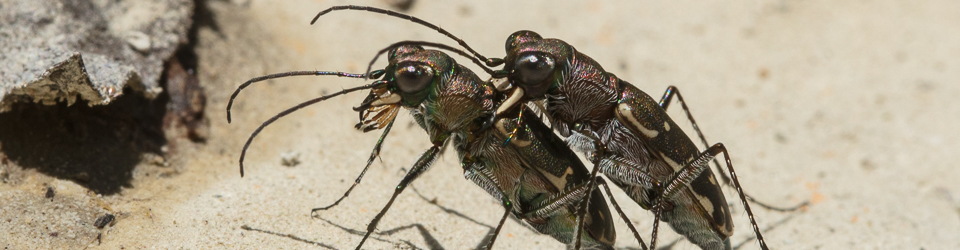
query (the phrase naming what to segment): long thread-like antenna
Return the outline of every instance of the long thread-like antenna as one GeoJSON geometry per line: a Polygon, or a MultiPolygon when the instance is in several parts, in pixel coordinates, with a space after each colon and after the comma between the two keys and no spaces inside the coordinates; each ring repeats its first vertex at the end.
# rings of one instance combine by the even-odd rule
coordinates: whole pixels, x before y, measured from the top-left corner
{"type": "Polygon", "coordinates": [[[403,19],[425,26],[438,32],[456,41],[460,45],[473,54],[482,61],[489,67],[495,67],[503,64],[503,59],[497,58],[489,58],[485,57],[470,47],[466,42],[449,32],[443,29],[438,26],[416,17],[389,10],[366,6],[342,5],[344,6],[334,6],[320,12],[311,20],[310,25],[314,24],[319,18],[321,16],[334,11],[345,10],[356,10],[372,12],[386,15],[403,19]]]}
{"type": "Polygon", "coordinates": [[[243,89],[256,82],[279,78],[294,76],[335,76],[357,78],[369,78],[366,76],[371,76],[371,78],[379,78],[384,73],[381,71],[376,71],[371,73],[369,69],[368,69],[366,74],[359,74],[330,71],[297,71],[278,73],[257,77],[249,80],[240,85],[232,94],[226,107],[227,119],[228,123],[232,122],[231,111],[232,106],[235,99],[243,89]]]}
{"type": "Polygon", "coordinates": [[[496,75],[501,74],[497,71],[495,71],[483,65],[478,58],[474,57],[463,51],[459,49],[444,44],[422,41],[403,41],[394,43],[378,52],[368,65],[367,69],[368,75],[371,70],[374,63],[378,60],[381,55],[386,53],[398,47],[411,45],[415,46],[432,47],[438,48],[446,50],[453,52],[470,59],[479,66],[485,71],[489,74],[496,75]]]}
{"type": "Polygon", "coordinates": [[[248,138],[244,145],[239,160],[241,178],[244,176],[244,167],[243,163],[247,150],[251,144],[252,140],[267,126],[279,119],[296,111],[303,108],[340,95],[360,90],[369,89],[379,87],[387,82],[381,80],[370,84],[341,90],[332,94],[315,98],[299,104],[293,107],[287,109],[275,115],[260,125],[248,138]]]}

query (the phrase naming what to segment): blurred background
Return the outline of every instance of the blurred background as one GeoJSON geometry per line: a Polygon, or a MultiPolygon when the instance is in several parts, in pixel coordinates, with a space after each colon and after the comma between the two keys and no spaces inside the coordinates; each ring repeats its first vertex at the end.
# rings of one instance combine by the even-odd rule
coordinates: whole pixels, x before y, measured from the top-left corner
{"type": "MultiPolygon", "coordinates": [[[[374,6],[410,14],[445,28],[488,57],[503,57],[506,36],[524,29],[566,41],[617,75],[657,98],[670,85],[678,86],[708,140],[727,145],[744,191],[765,202],[787,207],[808,200],[812,205],[800,211],[785,213],[753,207],[770,248],[960,249],[960,169],[956,165],[960,119],[960,36],[955,31],[960,20],[960,1],[926,1],[921,4],[896,1],[751,1],[733,5],[720,1],[629,1],[607,2],[504,1],[266,1],[262,0],[33,2],[1,0],[4,28],[2,61],[11,66],[2,72],[0,135],[0,246],[13,249],[52,248],[354,248],[367,225],[389,198],[404,172],[429,145],[426,135],[403,113],[384,146],[382,155],[347,200],[312,219],[310,209],[331,204],[354,182],[379,134],[356,132],[354,106],[362,100],[363,93],[338,97],[292,114],[266,128],[252,143],[246,158],[246,177],[240,178],[237,161],[244,141],[258,125],[280,111],[311,98],[367,83],[362,80],[331,77],[296,77],[255,84],[240,94],[233,108],[233,124],[226,123],[224,109],[231,92],[244,81],[264,74],[298,70],[362,71],[377,51],[401,39],[457,44],[429,28],[396,18],[360,11],[334,12],[309,25],[314,14],[331,6],[349,4],[374,6]],[[80,18],[94,12],[91,26],[51,26],[80,18]]],[[[448,152],[393,204],[365,249],[424,248],[466,249],[481,247],[503,211],[498,202],[464,178],[453,152],[448,152]]],[[[494,247],[504,249],[556,249],[564,246],[509,219],[494,247]]],[[[737,226],[731,243],[742,249],[759,248],[733,188],[724,189],[737,226]]],[[[614,190],[647,242],[653,216],[614,190]]],[[[658,241],[662,249],[697,249],[664,226],[658,241]]],[[[618,227],[618,248],[638,248],[622,221],[618,227]]],[[[679,108],[670,112],[687,132],[692,131],[679,108]]],[[[482,71],[463,57],[454,57],[478,73],[482,71]]]]}

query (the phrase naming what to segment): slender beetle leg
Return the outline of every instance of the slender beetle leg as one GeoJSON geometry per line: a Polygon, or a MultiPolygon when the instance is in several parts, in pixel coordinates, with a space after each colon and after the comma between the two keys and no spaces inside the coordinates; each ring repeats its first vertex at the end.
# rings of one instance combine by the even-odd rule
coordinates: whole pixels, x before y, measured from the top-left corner
{"type": "Polygon", "coordinates": [[[388,202],[368,225],[366,233],[355,249],[359,250],[375,229],[381,219],[401,192],[413,181],[417,178],[430,167],[438,154],[439,154],[442,144],[436,144],[424,152],[420,158],[408,172],[397,186],[394,193],[388,202]]]}
{"type": "Polygon", "coordinates": [[[724,155],[727,167],[731,174],[731,177],[746,212],[752,224],[753,229],[756,235],[762,249],[768,249],[754,217],[754,216],[739,182],[731,162],[728,151],[722,143],[717,143],[710,147],[684,166],[683,169],[675,174],[671,181],[668,182],[660,195],[654,202],[654,210],[657,215],[667,204],[667,200],[674,195],[691,182],[705,170],[709,168],[709,162],[721,153],[724,155]]]}
{"type": "Polygon", "coordinates": [[[314,213],[318,211],[327,210],[339,204],[343,200],[348,197],[351,192],[360,182],[371,165],[374,160],[379,157],[382,146],[384,141],[386,137],[389,133],[394,123],[392,120],[384,129],[384,130],[373,149],[364,168],[355,180],[355,181],[347,191],[338,199],[330,205],[323,207],[311,209],[311,216],[315,216],[314,213]]]}
{"type": "MultiPolygon", "coordinates": [[[[705,145],[709,145],[702,132],[685,102],[679,90],[676,86],[670,85],[665,91],[662,97],[658,103],[662,109],[667,110],[674,96],[676,96],[679,103],[686,116],[691,123],[701,142],[705,145]]],[[[779,207],[767,204],[756,199],[752,196],[748,194],[743,195],[750,201],[760,206],[773,211],[786,212],[794,211],[809,204],[808,200],[801,203],[792,207],[779,207]]],[[[726,171],[718,171],[720,177],[726,185],[732,185],[730,177],[726,173],[726,171]]],[[[723,170],[717,158],[712,161],[718,170],[723,170]]]]}
{"type": "MultiPolygon", "coordinates": [[[[634,235],[642,249],[644,250],[648,249],[637,230],[630,220],[623,211],[619,205],[616,201],[607,183],[600,177],[596,177],[596,182],[598,186],[602,186],[604,191],[610,199],[611,203],[624,222],[626,223],[628,227],[634,235]]],[[[654,237],[656,236],[654,233],[654,237]]]]}
{"type": "Polygon", "coordinates": [[[586,213],[589,208],[590,201],[592,193],[595,187],[597,182],[595,180],[599,171],[599,166],[597,161],[594,161],[594,167],[591,173],[590,178],[587,184],[587,192],[584,199],[580,202],[579,209],[577,213],[577,218],[578,226],[576,227],[575,242],[574,249],[580,249],[581,243],[581,237],[583,229],[586,219],[586,213]]]}
{"type": "MultiPolygon", "coordinates": [[[[513,210],[513,203],[507,194],[494,182],[494,178],[488,169],[482,169],[473,164],[464,164],[464,174],[466,178],[472,181],[492,195],[500,200],[505,210],[495,229],[485,249],[492,249],[493,246],[504,224],[506,219],[513,210]]],[[[526,171],[524,171],[514,184],[514,187],[518,187],[514,190],[514,197],[518,197],[520,186],[519,184],[523,182],[526,171]]]]}
{"type": "MultiPolygon", "coordinates": [[[[566,192],[554,197],[551,202],[547,202],[547,205],[523,215],[523,218],[545,219],[547,214],[552,214],[555,210],[572,201],[582,200],[588,200],[586,192],[592,193],[592,187],[602,186],[608,197],[611,197],[611,202],[615,209],[634,235],[642,249],[646,250],[647,246],[643,241],[637,230],[613,197],[612,193],[609,188],[607,183],[600,176],[595,176],[593,182],[584,183],[573,187],[566,192]]],[[[584,205],[582,203],[576,207],[580,208],[584,205]]],[[[585,217],[584,214],[581,218],[585,217]]]]}

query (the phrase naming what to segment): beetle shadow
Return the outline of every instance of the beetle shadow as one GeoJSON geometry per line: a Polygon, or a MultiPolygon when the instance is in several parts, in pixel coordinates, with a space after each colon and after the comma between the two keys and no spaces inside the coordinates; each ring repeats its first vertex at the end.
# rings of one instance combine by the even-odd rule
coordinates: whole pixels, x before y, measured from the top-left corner
{"type": "MultiPolygon", "coordinates": [[[[454,209],[439,204],[436,198],[429,198],[419,191],[414,184],[412,184],[407,187],[412,190],[418,197],[427,203],[436,207],[446,213],[489,229],[482,240],[481,239],[475,249],[484,249],[489,241],[494,235],[496,227],[482,222],[454,209]]],[[[382,238],[375,235],[389,236],[399,232],[411,229],[416,229],[424,238],[426,244],[429,249],[446,249],[440,243],[429,231],[426,227],[418,223],[408,225],[373,233],[369,238],[384,242],[388,242],[399,245],[400,243],[382,238]]],[[[321,217],[314,215],[313,218],[319,219],[348,233],[360,236],[366,235],[366,231],[353,229],[340,225],[321,217]]],[[[316,242],[302,240],[301,238],[291,235],[273,233],[276,235],[290,238],[312,244],[316,244],[316,242]]],[[[528,226],[520,220],[513,216],[509,216],[510,219],[535,233],[536,231],[528,226]]],[[[417,248],[412,242],[405,240],[400,240],[404,244],[412,248],[417,248]]],[[[405,169],[400,169],[401,172],[405,172],[405,169]]]]}
{"type": "MultiPolygon", "coordinates": [[[[489,242],[495,235],[496,226],[491,225],[481,222],[458,211],[439,204],[438,203],[435,198],[431,199],[422,194],[421,192],[411,185],[410,188],[423,200],[449,214],[471,222],[480,226],[488,228],[489,230],[474,249],[486,249],[489,242]]],[[[526,229],[538,234],[541,234],[521,220],[512,215],[511,214],[508,218],[526,229]]],[[[633,248],[625,248],[628,249],[635,249],[633,248]]]]}
{"type": "MultiPolygon", "coordinates": [[[[369,238],[379,241],[391,243],[395,245],[400,245],[402,244],[414,249],[420,248],[416,246],[411,242],[406,240],[402,240],[399,242],[378,237],[375,235],[389,236],[412,228],[417,230],[423,237],[429,249],[445,249],[430,233],[422,224],[416,223],[399,227],[378,232],[375,231],[369,238]]],[[[321,220],[350,234],[356,235],[361,237],[365,235],[366,231],[349,228],[320,217],[314,217],[321,220]]]]}
{"type": "MultiPolygon", "coordinates": [[[[440,209],[444,212],[448,214],[452,215],[471,222],[478,225],[489,228],[489,229],[494,230],[496,226],[489,225],[479,221],[464,214],[458,211],[439,204],[436,198],[431,199],[422,194],[419,190],[415,187],[411,185],[410,187],[417,196],[422,199],[426,202],[440,209]]],[[[516,220],[512,215],[510,218],[516,220]]]]}
{"type": "MultiPolygon", "coordinates": [[[[791,220],[795,217],[795,213],[785,217],[771,224],[767,227],[762,229],[760,230],[764,232],[768,231],[773,230],[791,220]]],[[[756,242],[756,236],[754,233],[753,235],[749,237],[743,241],[737,244],[732,248],[734,249],[740,249],[747,244],[752,242],[756,242]]]]}
{"type": "Polygon", "coordinates": [[[319,242],[317,242],[302,238],[292,234],[286,234],[272,231],[263,229],[254,228],[247,225],[242,225],[241,229],[249,231],[253,231],[267,234],[271,234],[277,236],[284,237],[309,244],[323,248],[330,249],[337,249],[333,247],[319,242]]]}
{"type": "MultiPolygon", "coordinates": [[[[678,238],[671,241],[667,244],[658,246],[656,249],[661,250],[667,250],[674,249],[678,243],[686,239],[682,236],[678,238]]],[[[780,220],[761,230],[762,231],[767,231],[775,229],[780,226],[793,219],[793,215],[784,218],[780,220]]],[[[739,243],[732,246],[732,249],[741,249],[748,244],[752,242],[756,242],[756,235],[752,235],[739,243]]]]}
{"type": "MultiPolygon", "coordinates": [[[[493,226],[486,224],[468,216],[458,211],[444,206],[439,204],[435,198],[432,199],[428,198],[413,186],[411,184],[411,188],[415,194],[426,202],[440,209],[446,213],[460,218],[471,222],[478,225],[488,228],[489,230],[474,249],[485,249],[488,243],[494,236],[496,228],[493,226]]],[[[525,225],[524,223],[520,223],[513,215],[509,218],[523,225],[525,225]]]]}
{"type": "MultiPolygon", "coordinates": [[[[338,249],[338,248],[319,242],[307,239],[288,233],[284,233],[263,229],[255,228],[244,224],[240,229],[251,231],[287,238],[319,247],[329,249],[338,249]]],[[[386,235],[388,236],[407,229],[415,228],[423,234],[428,246],[432,249],[443,249],[436,239],[429,234],[424,226],[417,224],[409,225],[374,233],[377,235],[386,235]]],[[[360,230],[352,229],[335,223],[326,219],[317,217],[319,219],[348,233],[359,236],[363,236],[365,232],[360,230]]],[[[410,248],[417,249],[418,247],[406,240],[402,240],[399,242],[393,241],[372,235],[368,238],[378,241],[391,243],[397,246],[401,245],[405,245],[410,248]]]]}

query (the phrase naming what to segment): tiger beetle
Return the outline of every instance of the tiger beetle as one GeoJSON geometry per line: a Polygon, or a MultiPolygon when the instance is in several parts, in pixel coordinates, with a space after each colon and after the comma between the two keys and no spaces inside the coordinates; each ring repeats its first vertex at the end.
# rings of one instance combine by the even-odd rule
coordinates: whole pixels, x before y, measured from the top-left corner
{"type": "MultiPolygon", "coordinates": [[[[568,146],[540,121],[518,122],[526,111],[504,112],[493,127],[482,127],[487,118],[503,99],[503,95],[494,90],[492,83],[486,82],[442,52],[435,50],[425,50],[420,46],[432,46],[467,54],[445,45],[422,42],[401,42],[381,51],[389,54],[389,65],[384,69],[362,74],[316,71],[296,71],[258,77],[245,82],[233,93],[227,106],[228,122],[232,103],[241,90],[253,83],[265,80],[291,76],[313,75],[379,79],[370,84],[348,89],[301,103],[274,116],[257,128],[247,140],[240,157],[241,176],[243,173],[243,159],[252,140],[264,128],[278,119],[299,109],[342,94],[365,89],[371,91],[355,110],[359,112],[360,121],[355,128],[365,132],[379,129],[383,131],[366,165],[351,187],[337,200],[329,206],[313,209],[311,213],[332,208],[345,199],[361,179],[379,153],[385,138],[389,132],[400,107],[410,110],[417,124],[427,131],[433,146],[424,153],[397,186],[392,197],[368,225],[366,233],[356,249],[362,246],[400,193],[431,166],[446,144],[451,141],[461,159],[465,177],[475,183],[501,202],[506,210],[486,247],[491,248],[509,213],[521,219],[537,231],[551,236],[561,242],[571,244],[573,235],[582,235],[577,241],[583,241],[587,247],[611,249],[615,239],[615,231],[606,202],[592,183],[603,184],[602,180],[589,182],[590,174],[568,146]],[[582,218],[573,213],[583,199],[590,199],[590,207],[582,218]],[[587,234],[579,234],[577,226],[580,221],[587,234]],[[585,198],[590,191],[590,198],[585,198]]],[[[609,188],[603,185],[619,215],[629,224],[629,220],[610,195],[609,188]]],[[[640,245],[644,244],[631,224],[640,245]]]]}
{"type": "MultiPolygon", "coordinates": [[[[758,202],[744,193],[735,172],[726,147],[721,143],[716,143],[701,152],[666,112],[673,98],[677,98],[703,144],[708,144],[676,87],[670,85],[659,102],[629,83],[606,71],[595,61],[560,39],[545,39],[533,31],[517,31],[506,40],[506,56],[502,58],[487,58],[472,49],[462,40],[437,26],[415,17],[387,10],[363,6],[336,6],[320,12],[315,18],[336,10],[358,10],[379,13],[408,20],[428,27],[455,40],[488,67],[505,66],[491,74],[493,78],[504,78],[510,85],[502,90],[510,92],[505,102],[500,104],[485,126],[491,126],[499,116],[518,108],[525,108],[527,102],[544,101],[541,106],[553,126],[567,141],[569,145],[587,154],[596,167],[621,188],[644,209],[651,210],[655,216],[651,244],[651,249],[656,247],[657,222],[662,220],[693,243],[705,249],[729,249],[733,226],[725,198],[710,168],[710,161],[714,162],[726,184],[735,188],[747,214],[761,248],[768,249],[747,200],[772,210],[791,211],[806,205],[806,201],[793,208],[777,208],[758,202]],[[730,177],[726,176],[715,157],[723,153],[730,177]]],[[[574,247],[579,249],[580,243],[576,242],[574,247]]]]}

